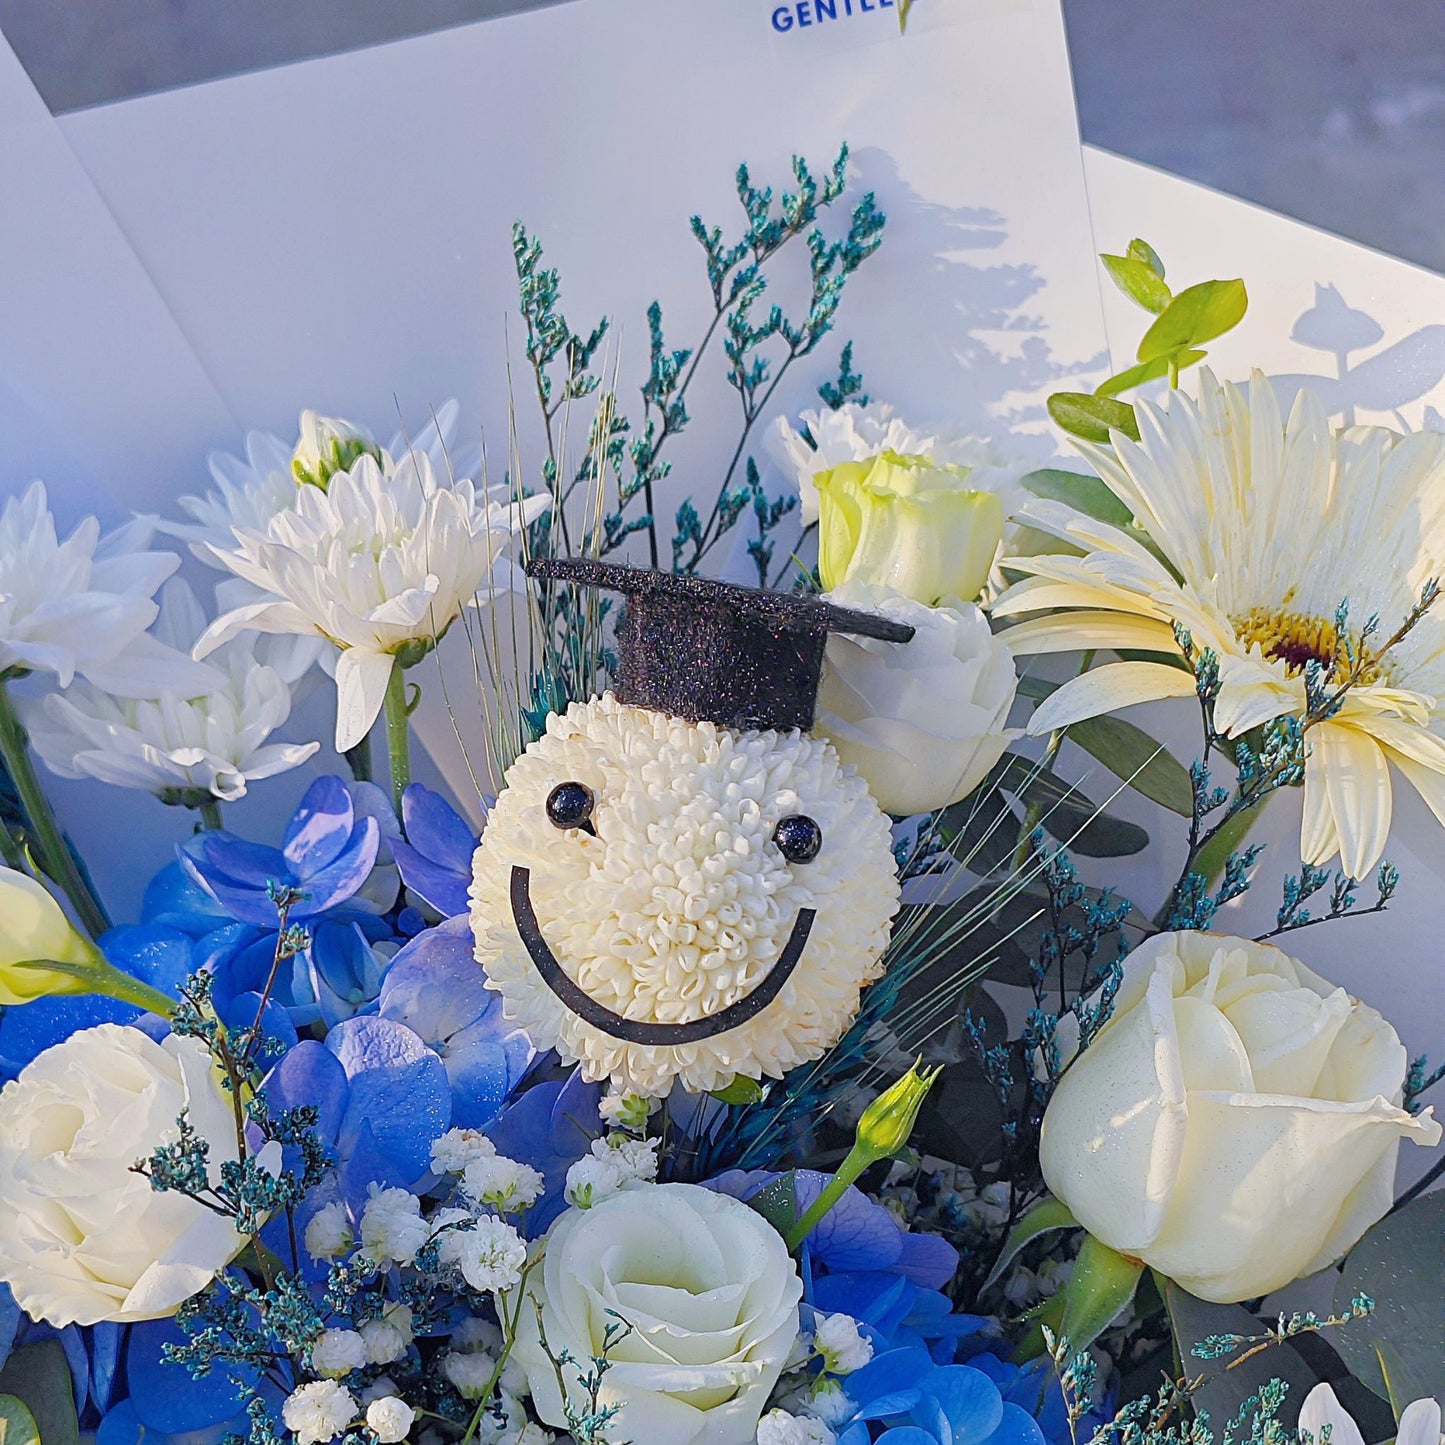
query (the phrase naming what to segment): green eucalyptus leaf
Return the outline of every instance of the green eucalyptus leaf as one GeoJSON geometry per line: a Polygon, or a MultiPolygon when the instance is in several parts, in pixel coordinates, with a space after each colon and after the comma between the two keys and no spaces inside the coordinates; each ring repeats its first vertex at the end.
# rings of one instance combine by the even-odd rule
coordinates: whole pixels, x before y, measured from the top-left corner
{"type": "Polygon", "coordinates": [[[1063,1292],[1064,1306],[1059,1325],[1059,1335],[1067,1341],[1071,1354],[1086,1349],[1132,1300],[1143,1268],[1142,1263],[1119,1254],[1090,1235],[1085,1235],[1068,1282],[1063,1292]]]}
{"type": "Polygon", "coordinates": [[[1285,1406],[1288,1429],[1293,1429],[1302,1400],[1320,1380],[1289,1343],[1263,1350],[1245,1360],[1238,1359],[1243,1351],[1211,1363],[1208,1367],[1190,1352],[1211,1335],[1259,1336],[1265,1329],[1259,1320],[1240,1305],[1205,1302],[1193,1296],[1171,1281],[1161,1281],[1178,1355],[1185,1373],[1205,1376],[1205,1383],[1193,1398],[1198,1409],[1207,1410],[1212,1421],[1222,1422],[1232,1419],[1247,1399],[1275,1377],[1289,1385],[1285,1406]]]}
{"type": "Polygon", "coordinates": [[[760,1189],[747,1200],[749,1206],[766,1219],[785,1238],[798,1220],[794,1171],[789,1170],[760,1189]]]}
{"type": "Polygon", "coordinates": [[[79,1445],[80,1438],[71,1375],[63,1348],[57,1339],[49,1339],[22,1347],[11,1354],[0,1373],[0,1394],[18,1397],[32,1418],[41,1441],[46,1445],[79,1445]]]}
{"type": "Polygon", "coordinates": [[[41,1445],[41,1437],[34,1417],[24,1402],[14,1395],[0,1395],[0,1445],[41,1445]]]}
{"type": "Polygon", "coordinates": [[[1335,1313],[1344,1312],[1357,1294],[1365,1294],[1375,1302],[1374,1313],[1331,1333],[1330,1341],[1358,1379],[1399,1410],[1418,1397],[1445,1398],[1445,1322],[1441,1313],[1441,1282],[1445,1277],[1445,1192],[1426,1193],[1373,1226],[1347,1255],[1335,1293],[1335,1313]]]}
{"type": "Polygon", "coordinates": [[[1140,435],[1132,406],[1114,399],[1082,393],[1061,392],[1049,396],[1047,405],[1050,416],[1061,429],[1084,440],[1106,445],[1110,443],[1112,430],[1120,431],[1137,442],[1140,435]]]}
{"type": "Polygon", "coordinates": [[[1165,268],[1156,251],[1145,241],[1139,238],[1135,238],[1130,241],[1126,251],[1127,256],[1146,265],[1155,272],[1161,280],[1165,278],[1165,268]]]}
{"type": "Polygon", "coordinates": [[[739,1075],[726,1088],[712,1092],[712,1097],[727,1105],[751,1105],[760,1102],[763,1096],[763,1091],[759,1081],[739,1075]]]}
{"type": "Polygon", "coordinates": [[[1099,716],[1071,724],[1065,733],[1068,739],[1087,752],[1141,795],[1183,817],[1193,817],[1193,792],[1189,773],[1164,747],[1135,725],[1112,716],[1099,716]]]}
{"type": "Polygon", "coordinates": [[[1101,258],[1112,279],[1121,291],[1146,310],[1156,314],[1160,313],[1169,305],[1173,294],[1159,272],[1145,262],[1134,257],[1103,254],[1101,258]]]}
{"type": "Polygon", "coordinates": [[[1133,521],[1132,512],[1097,476],[1048,467],[1026,474],[1022,479],[1022,485],[1032,495],[1042,499],[1059,501],[1096,520],[1120,527],[1128,527],[1133,521]]]}
{"type": "Polygon", "coordinates": [[[1047,1198],[1034,1205],[1014,1226],[1008,1236],[1003,1249],[982,1287],[987,1288],[999,1279],[1005,1269],[1026,1245],[1043,1234],[1060,1229],[1077,1228],[1079,1224],[1062,1200],[1047,1198]]]}
{"type": "Polygon", "coordinates": [[[1247,292],[1241,279],[1202,282],[1179,293],[1152,324],[1139,344],[1137,357],[1140,362],[1148,362],[1216,338],[1233,328],[1243,317],[1247,308],[1247,292]]]}
{"type": "Polygon", "coordinates": [[[1170,374],[1171,366],[1177,371],[1181,371],[1203,359],[1207,354],[1204,350],[1187,348],[1139,364],[1109,378],[1096,389],[1095,395],[1109,397],[1170,374]]]}

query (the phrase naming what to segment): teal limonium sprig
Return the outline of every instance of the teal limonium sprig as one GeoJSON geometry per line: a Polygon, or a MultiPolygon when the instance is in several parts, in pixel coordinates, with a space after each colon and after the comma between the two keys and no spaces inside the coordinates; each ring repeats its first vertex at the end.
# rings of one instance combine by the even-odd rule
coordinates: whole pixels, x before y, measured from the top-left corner
{"type": "Polygon", "coordinates": [[[1255,1355],[1275,1345],[1282,1344],[1299,1335],[1340,1327],[1370,1316],[1375,1310],[1374,1300],[1360,1292],[1353,1297],[1347,1310],[1338,1314],[1332,1313],[1322,1317],[1311,1311],[1278,1314],[1275,1325],[1260,1333],[1247,1335],[1228,1333],[1210,1335],[1192,1347],[1191,1354],[1200,1360],[1216,1360],[1238,1356],[1225,1368],[1233,1369],[1255,1355]]]}

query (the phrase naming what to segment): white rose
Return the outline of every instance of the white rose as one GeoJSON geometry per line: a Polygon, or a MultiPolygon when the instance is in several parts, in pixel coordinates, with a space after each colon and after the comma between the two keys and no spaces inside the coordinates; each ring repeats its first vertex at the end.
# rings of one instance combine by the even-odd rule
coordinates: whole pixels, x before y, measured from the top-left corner
{"type": "Polygon", "coordinates": [[[1041,1169],[1050,1188],[1101,1242],[1149,1264],[1202,1299],[1228,1303],[1259,1296],[1324,1267],[1343,1253],[1391,1206],[1397,1139],[1433,1145],[1442,1135],[1429,1110],[1415,1118],[1399,1108],[1407,1056],[1394,1030],[1376,1011],[1354,1001],[1277,948],[1227,936],[1186,932],[1158,934],[1128,956],[1113,1015],[1088,1049],[1067,1069],[1046,1111],[1040,1146],[1041,1169]]]}
{"type": "Polygon", "coordinates": [[[843,761],[863,777],[880,807],[896,816],[909,816],[948,806],[977,788],[1019,732],[1005,727],[1017,683],[1011,650],[993,634],[983,613],[970,602],[932,608],[884,588],[851,581],[826,595],[839,605],[882,614],[915,627],[915,638],[903,645],[836,634],[829,637],[819,694],[816,732],[827,737],[843,761]]]}
{"type": "MultiPolygon", "coordinates": [[[[801,1282],[780,1235],[763,1218],[736,1199],[694,1185],[666,1184],[632,1189],[582,1210],[567,1210],[549,1232],[542,1269],[533,1273],[528,1285],[539,1300],[548,1349],[555,1356],[564,1350],[582,1362],[602,1352],[608,1309],[617,1312],[633,1329],[609,1348],[612,1366],[603,1378],[599,1402],[620,1407],[611,1432],[618,1438],[682,1445],[748,1445],[797,1335],[801,1282]]],[[[525,1369],[537,1414],[550,1426],[566,1425],[556,1371],[541,1347],[536,1310],[524,1307],[514,1356],[525,1369]]],[[[586,1404],[574,1372],[563,1372],[575,1408],[586,1404]]]]}
{"type": "MultiPolygon", "coordinates": [[[[220,1165],[238,1156],[231,1103],[216,1081],[207,1052],[198,1041],[170,1036],[159,1044],[132,1027],[105,1024],[78,1032],[42,1053],[0,1092],[0,1274],[25,1312],[58,1326],[169,1317],[184,1300],[200,1291],[245,1244],[228,1219],[178,1192],[157,1193],[130,1166],[176,1135],[176,1120],[184,1110],[197,1134],[210,1143],[210,1182],[218,1183],[220,1165]]],[[[279,1146],[268,1145],[260,1160],[271,1168],[279,1164],[279,1146]]]]}

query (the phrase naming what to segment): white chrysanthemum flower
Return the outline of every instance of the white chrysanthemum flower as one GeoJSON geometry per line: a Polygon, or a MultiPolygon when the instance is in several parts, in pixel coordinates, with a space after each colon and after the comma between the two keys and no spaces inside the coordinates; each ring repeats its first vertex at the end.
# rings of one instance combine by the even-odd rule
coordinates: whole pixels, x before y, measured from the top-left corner
{"type": "Polygon", "coordinates": [[[819,520],[819,499],[814,477],[843,463],[869,461],[887,452],[906,457],[923,457],[940,466],[963,466],[971,469],[969,480],[971,488],[999,494],[1007,512],[1023,498],[1018,482],[1028,467],[1005,458],[986,441],[936,431],[928,432],[912,427],[886,403],[847,403],[838,409],[822,408],[800,414],[801,430],[784,417],[776,418],[767,435],[767,447],[777,463],[798,486],[801,518],[805,526],[819,520]]]}
{"type": "Polygon", "coordinates": [[[85,518],[63,542],[59,540],[43,483],[35,482],[21,496],[8,498],[0,512],[0,674],[27,671],[54,675],[61,687],[69,687],[77,672],[123,695],[144,695],[155,685],[154,666],[171,662],[140,640],[158,613],[153,594],[180,563],[177,555],[145,550],[153,529],[149,522],[136,521],[102,540],[95,517],[85,518]],[[130,647],[136,650],[127,667],[116,668],[115,660],[130,647]]]}
{"type": "Polygon", "coordinates": [[[338,1378],[360,1369],[368,1362],[366,1345],[361,1333],[347,1329],[328,1328],[323,1330],[311,1346],[311,1364],[316,1373],[326,1378],[338,1378]]]}
{"type": "Polygon", "coordinates": [[[375,1436],[380,1445],[398,1445],[406,1440],[415,1419],[415,1411],[401,1399],[392,1394],[375,1399],[368,1405],[365,1418],[367,1426],[375,1436]]]}
{"type": "Polygon", "coordinates": [[[360,1231],[362,1252],[370,1259],[378,1263],[409,1264],[430,1236],[431,1227],[422,1215],[419,1200],[407,1190],[396,1187],[382,1189],[373,1183],[368,1187],[369,1197],[362,1214],[360,1231]]]}
{"type": "MultiPolygon", "coordinates": [[[[299,488],[292,463],[299,450],[305,463],[310,458],[306,449],[308,415],[316,422],[318,455],[320,446],[319,423],[324,420],[359,437],[365,434],[351,424],[303,412],[298,426],[299,438],[294,447],[273,435],[253,430],[245,438],[245,458],[214,451],[207,461],[217,489],[202,496],[182,496],[177,501],[191,522],[161,521],[158,526],[164,533],[189,542],[195,557],[209,566],[229,570],[217,554],[234,547],[236,531],[264,532],[274,516],[295,506],[299,488]]],[[[395,461],[414,452],[425,454],[438,474],[451,475],[450,448],[460,405],[453,399],[439,408],[434,418],[412,438],[399,432],[382,454],[384,469],[393,470],[395,461]]]]}
{"type": "MultiPolygon", "coordinates": [[[[1306,714],[1305,667],[1316,663],[1334,688],[1358,673],[1336,714],[1308,729],[1301,855],[1318,866],[1339,854],[1346,874],[1361,878],[1379,861],[1392,812],[1390,763],[1417,789],[1438,818],[1445,822],[1445,617],[1432,610],[1395,647],[1374,651],[1399,628],[1429,582],[1445,574],[1445,435],[1364,426],[1332,431],[1321,400],[1301,390],[1285,425],[1270,381],[1256,372],[1247,390],[1219,382],[1205,369],[1196,401],[1176,391],[1165,409],[1139,403],[1140,443],[1115,433],[1112,446],[1079,445],[1138,527],[1110,527],[1057,502],[1035,501],[1018,518],[1084,552],[1010,559],[1007,566],[1029,575],[994,604],[993,614],[1012,617],[1052,609],[1004,634],[1017,654],[1123,648],[1178,655],[1177,625],[1220,660],[1215,726],[1232,738],[1277,717],[1306,714]],[[1335,614],[1347,601],[1348,621],[1341,636],[1335,614]],[[1366,639],[1361,627],[1374,616],[1380,629],[1366,639]]],[[[1029,730],[1043,732],[1136,703],[1196,695],[1193,675],[1175,666],[1129,660],[1095,668],[1061,687],[1034,712],[1029,730]]]]}
{"type": "Polygon", "coordinates": [[[533,1167],[495,1154],[473,1160],[464,1168],[462,1186],[467,1196],[478,1203],[509,1213],[530,1207],[541,1195],[545,1186],[543,1175],[533,1167]]]}
{"type": "Polygon", "coordinates": [[[342,1434],[356,1417],[358,1407],[354,1395],[336,1381],[327,1380],[303,1384],[289,1395],[282,1406],[282,1420],[287,1429],[293,1432],[298,1445],[322,1445],[342,1434]]]}
{"type": "MultiPolygon", "coordinates": [[[[122,698],[84,680],[64,691],[25,701],[21,712],[36,751],[53,773],[68,778],[90,777],[109,784],[154,792],[167,801],[186,801],[198,793],[231,802],[245,795],[249,783],[291,770],[313,756],[321,744],[267,743],[268,737],[288,719],[291,707],[290,679],[256,658],[254,638],[236,638],[214,655],[210,667],[193,662],[188,654],[207,622],[187,582],[174,577],[164,587],[153,639],[172,652],[176,666],[175,682],[151,699],[122,698]]],[[[115,665],[123,665],[128,654],[122,652],[115,665]]]]}
{"type": "Polygon", "coordinates": [[[867,1364],[873,1357],[872,1343],[861,1335],[856,1320],[847,1314],[836,1313],[817,1316],[814,1328],[814,1347],[822,1358],[825,1372],[835,1375],[849,1374],[867,1364]]]}
{"type": "Polygon", "coordinates": [[[619,1088],[646,1095],[664,1095],[675,1079],[697,1093],[724,1088],[738,1075],[775,1077],[831,1048],[857,1012],[861,987],[876,977],[899,895],[887,821],[859,778],[844,770],[827,742],[795,733],[733,731],[622,704],[609,694],[549,718],[546,732],[511,767],[473,863],[472,922],[489,986],[503,993],[507,1014],[542,1048],[555,1047],[590,1080],[612,1079],[619,1088]],[[776,999],[739,1026],[680,1047],[624,1042],[574,1014],[543,981],[520,936],[510,902],[511,871],[520,865],[530,872],[530,895],[542,935],[562,970],[600,1005],[630,1020],[685,1023],[710,1017],[752,993],[775,967],[804,908],[816,913],[799,961],[776,999]],[[580,781],[595,798],[595,836],[581,829],[559,830],[547,820],[546,797],[563,781],[580,781]],[[789,863],[772,837],[781,819],[796,814],[812,818],[821,829],[822,848],[810,862],[789,863]]]}
{"type": "Polygon", "coordinates": [[[496,1148],[485,1135],[475,1129],[452,1127],[431,1144],[430,1155],[434,1169],[443,1173],[462,1173],[472,1162],[496,1156],[496,1148]]]}
{"type": "Polygon", "coordinates": [[[388,474],[371,455],[361,456],[349,471],[333,474],[327,487],[301,486],[293,507],[274,515],[263,531],[238,529],[231,547],[216,549],[226,566],[266,595],[217,619],[198,641],[194,654],[201,658],[230,638],[247,631],[319,636],[341,648],[335,667],[338,752],[353,747],[366,736],[381,709],[394,666],[416,661],[445,633],[464,607],[486,600],[495,565],[519,527],[545,510],[549,499],[539,496],[514,505],[504,487],[480,492],[468,481],[440,482],[425,453],[411,453],[388,474]]]}

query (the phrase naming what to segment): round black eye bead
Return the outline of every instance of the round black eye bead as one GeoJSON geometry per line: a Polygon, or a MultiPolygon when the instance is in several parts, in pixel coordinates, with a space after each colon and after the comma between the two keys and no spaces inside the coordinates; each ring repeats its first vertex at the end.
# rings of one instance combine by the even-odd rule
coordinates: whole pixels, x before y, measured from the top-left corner
{"type": "Polygon", "coordinates": [[[546,800],[546,810],[549,820],[557,827],[563,829],[582,828],[589,832],[593,832],[590,821],[595,803],[593,792],[582,783],[575,781],[566,781],[553,788],[546,800]]]}
{"type": "Polygon", "coordinates": [[[807,863],[817,857],[822,845],[822,830],[815,820],[805,815],[791,815],[781,819],[774,831],[774,840],[785,858],[792,863],[807,863]]]}

